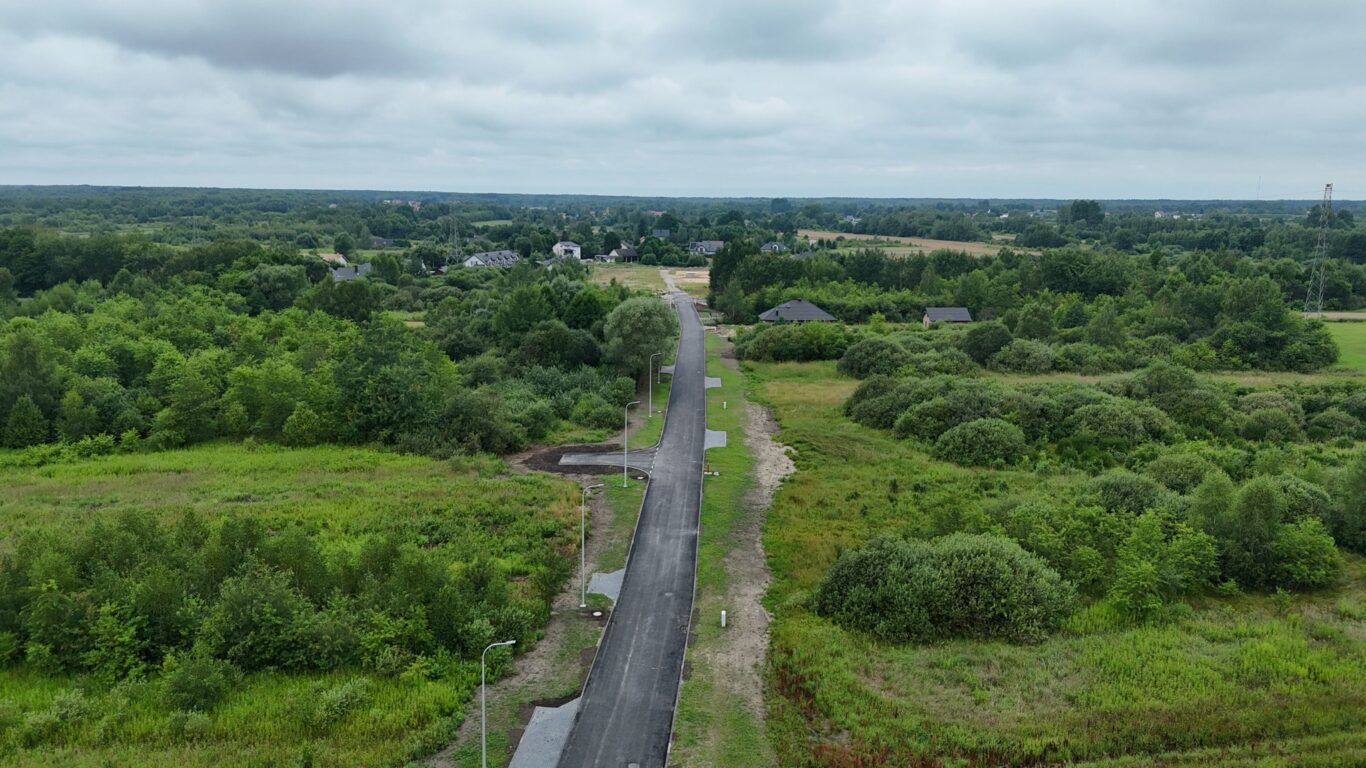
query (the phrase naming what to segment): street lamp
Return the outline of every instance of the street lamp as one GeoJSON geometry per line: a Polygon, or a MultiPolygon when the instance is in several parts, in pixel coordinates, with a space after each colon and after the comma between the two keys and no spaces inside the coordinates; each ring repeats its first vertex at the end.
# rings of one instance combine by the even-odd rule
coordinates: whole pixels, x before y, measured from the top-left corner
{"type": "Polygon", "coordinates": [[[496,647],[510,646],[515,644],[515,640],[496,642],[491,644],[486,647],[481,655],[481,768],[487,768],[486,702],[485,657],[488,651],[496,647]]]}
{"type": "Polygon", "coordinates": [[[606,484],[597,484],[581,487],[581,548],[581,599],[580,608],[586,608],[586,537],[585,533],[586,525],[586,498],[589,491],[594,489],[603,488],[606,484]]]}
{"type": "Polygon", "coordinates": [[[653,404],[652,389],[654,381],[654,372],[655,368],[653,362],[655,357],[662,356],[663,352],[658,352],[651,355],[650,359],[650,363],[647,369],[647,381],[649,397],[648,400],[648,412],[651,417],[653,414],[653,404]]]}
{"type": "Polygon", "coordinates": [[[629,415],[629,408],[634,405],[639,404],[640,401],[632,401],[625,406],[624,411],[623,444],[623,488],[627,488],[627,449],[628,437],[629,415]]]}

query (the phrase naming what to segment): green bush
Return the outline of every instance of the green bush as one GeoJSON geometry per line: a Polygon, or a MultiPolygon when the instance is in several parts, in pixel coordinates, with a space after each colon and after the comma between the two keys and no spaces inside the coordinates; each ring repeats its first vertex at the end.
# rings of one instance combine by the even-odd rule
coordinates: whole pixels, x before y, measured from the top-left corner
{"type": "Polygon", "coordinates": [[[981,365],[985,365],[991,358],[1013,341],[1013,336],[1008,328],[998,320],[974,324],[962,338],[962,349],[976,362],[981,365]]]}
{"type": "Polygon", "coordinates": [[[1308,433],[1310,437],[1316,440],[1330,440],[1342,438],[1353,438],[1361,432],[1361,423],[1358,418],[1338,408],[1329,408],[1313,417],[1309,422],[1308,433]]]}
{"type": "Polygon", "coordinates": [[[927,542],[880,538],[840,556],[820,586],[814,601],[817,612],[846,628],[867,633],[891,643],[926,642],[952,638],[995,638],[1024,642],[1038,641],[1057,628],[1075,605],[1075,589],[1042,561],[1002,536],[955,534],[927,542]]]}
{"type": "Polygon", "coordinates": [[[237,670],[230,663],[199,653],[192,653],[183,657],[168,656],[164,664],[161,682],[167,704],[177,710],[206,712],[210,711],[225,697],[237,678],[237,670]]]}
{"type": "Polygon", "coordinates": [[[864,339],[849,346],[836,367],[840,372],[853,377],[863,379],[875,374],[890,374],[909,361],[909,355],[898,343],[885,337],[876,336],[864,339]]]}
{"type": "Polygon", "coordinates": [[[1244,439],[1273,442],[1286,442],[1298,440],[1301,436],[1300,425],[1293,415],[1284,410],[1273,408],[1263,408],[1252,412],[1244,422],[1239,432],[1244,439]]]}
{"type": "Polygon", "coordinates": [[[964,465],[989,467],[1009,465],[1018,461],[1024,455],[1026,443],[1023,432],[1013,424],[997,418],[983,418],[961,424],[943,433],[933,446],[933,455],[938,459],[964,465]]]}
{"type": "Polygon", "coordinates": [[[1273,548],[1275,563],[1275,583],[1279,586],[1294,588],[1314,588],[1326,586],[1336,581],[1343,568],[1342,558],[1337,551],[1332,537],[1320,519],[1309,517],[1279,526],[1273,548]]]}
{"type": "Polygon", "coordinates": [[[1090,484],[1090,490],[1097,498],[1102,508],[1113,514],[1127,514],[1136,516],[1145,510],[1155,507],[1162,495],[1162,490],[1156,482],[1150,478],[1128,472],[1121,471],[1104,473],[1094,478],[1090,484]]]}
{"type": "Polygon", "coordinates": [[[1051,346],[1042,342],[1025,339],[1015,339],[990,358],[990,368],[1007,372],[1034,374],[1043,373],[1053,370],[1056,360],[1056,355],[1051,346]]]}
{"type": "Polygon", "coordinates": [[[1215,467],[1211,462],[1195,454],[1174,452],[1162,454],[1148,464],[1144,472],[1170,490],[1183,494],[1193,491],[1215,467]]]}

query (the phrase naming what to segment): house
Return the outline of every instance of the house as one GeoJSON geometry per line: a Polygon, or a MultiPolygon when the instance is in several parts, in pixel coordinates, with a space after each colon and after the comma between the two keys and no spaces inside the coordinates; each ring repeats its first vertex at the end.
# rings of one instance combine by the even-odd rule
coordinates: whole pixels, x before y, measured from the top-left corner
{"type": "Polygon", "coordinates": [[[650,236],[659,239],[667,239],[671,237],[671,230],[658,228],[651,230],[650,236]]]}
{"type": "Polygon", "coordinates": [[[555,256],[562,257],[572,257],[576,259],[582,258],[582,250],[580,245],[571,241],[564,240],[557,243],[551,248],[555,256]]]}
{"type": "Polygon", "coordinates": [[[760,247],[760,251],[764,253],[779,253],[784,252],[788,249],[784,243],[777,241],[772,241],[765,243],[760,247]]]}
{"type": "Polygon", "coordinates": [[[346,258],[341,253],[321,253],[317,255],[322,260],[330,265],[340,267],[344,267],[348,265],[346,258]]]}
{"type": "Polygon", "coordinates": [[[472,254],[463,261],[463,266],[472,268],[481,267],[509,268],[519,263],[520,257],[516,252],[509,250],[499,250],[472,254]]]}
{"type": "Polygon", "coordinates": [[[760,314],[759,319],[766,322],[834,322],[836,318],[810,302],[803,299],[797,299],[788,301],[760,314]]]}
{"type": "Polygon", "coordinates": [[[368,276],[373,270],[371,263],[363,263],[352,267],[343,267],[332,270],[331,275],[333,281],[348,281],[368,276]]]}
{"type": "Polygon", "coordinates": [[[688,250],[691,253],[699,254],[707,256],[713,256],[723,248],[725,244],[723,241],[715,240],[706,240],[689,243],[688,250]]]}
{"type": "Polygon", "coordinates": [[[633,262],[639,261],[640,257],[635,248],[629,245],[624,244],[613,250],[608,254],[608,260],[612,261],[633,262]]]}
{"type": "Polygon", "coordinates": [[[371,247],[379,249],[394,247],[395,243],[393,239],[375,236],[371,236],[371,247]]]}
{"type": "Polygon", "coordinates": [[[928,329],[934,322],[955,323],[969,323],[973,322],[969,309],[962,307],[927,307],[922,318],[922,325],[928,329]]]}

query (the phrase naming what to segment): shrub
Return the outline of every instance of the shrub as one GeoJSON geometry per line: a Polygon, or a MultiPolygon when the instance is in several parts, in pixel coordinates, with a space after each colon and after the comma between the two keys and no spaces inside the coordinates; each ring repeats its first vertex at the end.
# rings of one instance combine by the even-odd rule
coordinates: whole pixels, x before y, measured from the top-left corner
{"type": "Polygon", "coordinates": [[[1159,456],[1146,466],[1145,473],[1169,489],[1178,493],[1187,494],[1194,490],[1215,467],[1212,463],[1197,455],[1189,453],[1167,453],[1159,456]]]}
{"type": "Polygon", "coordinates": [[[183,657],[168,656],[163,666],[162,682],[164,695],[168,705],[178,710],[207,712],[212,710],[226,695],[236,680],[238,674],[231,664],[200,653],[193,653],[183,657]]]}
{"type": "Polygon", "coordinates": [[[1023,339],[1015,339],[990,358],[990,368],[1008,372],[1036,374],[1050,371],[1054,368],[1056,356],[1051,346],[1045,343],[1023,339]]]}
{"type": "Polygon", "coordinates": [[[1335,582],[1344,565],[1332,538],[1319,518],[1306,517],[1279,527],[1272,550],[1275,558],[1274,582],[1279,586],[1295,588],[1313,588],[1325,586],[1335,582]]]}
{"type": "Polygon", "coordinates": [[[1243,424],[1239,434],[1246,439],[1273,442],[1285,442],[1297,440],[1301,435],[1299,423],[1291,413],[1277,408],[1264,408],[1253,411],[1243,424]]]}
{"type": "Polygon", "coordinates": [[[1309,423],[1308,433],[1310,437],[1316,440],[1329,440],[1341,438],[1352,438],[1360,433],[1361,425],[1360,420],[1345,411],[1338,408],[1329,408],[1312,418],[1309,423]]]}
{"type": "Polygon", "coordinates": [[[909,361],[909,355],[899,344],[885,337],[870,337],[855,343],[848,347],[836,367],[841,373],[862,379],[874,374],[890,374],[909,361]]]}
{"type": "Polygon", "coordinates": [[[805,361],[838,359],[847,351],[850,341],[843,326],[832,323],[810,322],[806,323],[786,323],[760,328],[740,338],[736,344],[736,355],[742,359],[774,361],[805,361]]]}
{"type": "Polygon", "coordinates": [[[1013,341],[1013,336],[1008,328],[998,320],[976,324],[963,336],[962,349],[975,361],[979,364],[984,365],[997,353],[1013,341]]]}
{"type": "Polygon", "coordinates": [[[815,598],[817,612],[846,628],[869,633],[888,643],[926,642],[950,638],[996,638],[1027,642],[1038,641],[1057,628],[1075,604],[1075,591],[1039,558],[1026,552],[1012,541],[1000,536],[955,534],[928,542],[881,538],[841,555],[822,583],[815,598]]]}
{"type": "Polygon", "coordinates": [[[943,433],[935,443],[933,453],[936,458],[964,465],[989,467],[1012,464],[1021,458],[1025,450],[1025,436],[1018,427],[1003,420],[994,418],[983,418],[958,425],[943,433]]]}
{"type": "Polygon", "coordinates": [[[1155,480],[1128,472],[1108,472],[1093,479],[1090,484],[1090,489],[1097,497],[1102,508],[1111,513],[1136,515],[1156,505],[1162,492],[1155,480]]]}

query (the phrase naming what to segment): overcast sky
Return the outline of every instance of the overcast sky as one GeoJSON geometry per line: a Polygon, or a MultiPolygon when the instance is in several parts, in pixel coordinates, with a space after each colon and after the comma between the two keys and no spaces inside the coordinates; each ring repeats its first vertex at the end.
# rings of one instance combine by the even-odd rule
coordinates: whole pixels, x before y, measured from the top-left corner
{"type": "Polygon", "coordinates": [[[1330,180],[1343,198],[1366,198],[1366,74],[1360,52],[1366,37],[1366,2],[1301,0],[942,0],[126,0],[122,2],[0,0],[0,183],[62,183],[679,195],[1251,198],[1312,197],[1330,180]]]}

